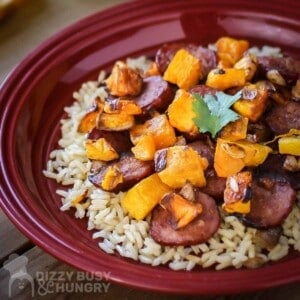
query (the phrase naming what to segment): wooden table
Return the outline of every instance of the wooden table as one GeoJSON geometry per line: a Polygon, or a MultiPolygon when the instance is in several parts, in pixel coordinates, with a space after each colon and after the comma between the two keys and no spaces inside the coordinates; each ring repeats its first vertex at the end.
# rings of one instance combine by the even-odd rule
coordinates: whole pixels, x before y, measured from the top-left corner
{"type": "MultiPolygon", "coordinates": [[[[89,14],[124,1],[120,0],[42,0],[27,0],[20,9],[4,20],[0,21],[0,83],[14,66],[29,52],[41,42],[55,32],[69,24],[89,14]]],[[[33,244],[16,229],[0,209],[0,300],[8,299],[10,273],[6,269],[3,264],[11,254],[26,256],[28,260],[26,271],[37,281],[36,274],[40,272],[60,274],[73,274],[72,281],[74,282],[79,271],[57,260],[33,244]]],[[[225,299],[239,300],[256,299],[270,299],[275,300],[283,299],[296,300],[300,299],[300,283],[276,288],[255,293],[241,294],[229,296],[198,296],[191,297],[187,296],[165,295],[126,288],[121,286],[110,283],[106,293],[103,288],[102,292],[88,291],[84,293],[51,290],[45,295],[41,292],[35,291],[34,299],[146,299],[225,299]]],[[[11,291],[12,299],[32,299],[32,291],[29,284],[22,289],[14,284],[11,291]]],[[[92,279],[92,286],[96,281],[92,279]]]]}

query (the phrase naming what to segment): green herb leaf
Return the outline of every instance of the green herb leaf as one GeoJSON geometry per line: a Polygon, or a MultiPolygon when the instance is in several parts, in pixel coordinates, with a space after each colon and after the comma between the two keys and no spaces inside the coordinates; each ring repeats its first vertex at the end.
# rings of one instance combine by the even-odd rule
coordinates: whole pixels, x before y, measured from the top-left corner
{"type": "Polygon", "coordinates": [[[240,117],[237,113],[230,109],[231,105],[241,98],[242,92],[241,90],[232,96],[226,94],[222,92],[218,92],[214,95],[210,95],[208,94],[203,97],[199,95],[194,93],[193,96],[197,100],[193,102],[193,110],[196,114],[196,118],[193,120],[200,132],[204,133],[206,132],[210,132],[213,138],[214,138],[219,131],[226,125],[230,122],[237,120],[240,117]]]}

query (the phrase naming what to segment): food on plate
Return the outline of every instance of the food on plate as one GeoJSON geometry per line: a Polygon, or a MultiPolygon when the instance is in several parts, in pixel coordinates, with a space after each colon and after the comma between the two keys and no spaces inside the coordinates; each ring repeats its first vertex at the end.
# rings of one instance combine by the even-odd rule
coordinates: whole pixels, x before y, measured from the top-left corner
{"type": "Polygon", "coordinates": [[[152,58],[140,57],[116,62],[108,75],[102,70],[97,80],[84,83],[78,92],[74,92],[75,103],[66,109],[69,118],[62,120],[62,137],[59,142],[60,147],[52,152],[44,174],[67,187],[56,192],[62,197],[62,210],[75,209],[75,216],[79,218],[87,217],[88,229],[94,230],[93,237],[99,240],[99,247],[108,253],[115,253],[153,266],[166,264],[174,270],[214,266],[217,270],[229,267],[242,268],[255,268],[284,257],[292,248],[300,252],[300,96],[300,60],[279,53],[261,56],[257,48],[253,51],[248,40],[222,36],[215,43],[206,47],[190,43],[173,43],[162,45],[152,58]]]}

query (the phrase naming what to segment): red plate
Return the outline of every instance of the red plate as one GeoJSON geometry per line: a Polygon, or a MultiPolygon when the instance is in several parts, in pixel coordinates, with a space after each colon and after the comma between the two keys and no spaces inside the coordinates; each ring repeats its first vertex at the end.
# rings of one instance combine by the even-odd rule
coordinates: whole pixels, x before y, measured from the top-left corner
{"type": "Polygon", "coordinates": [[[46,41],[30,54],[10,75],[1,88],[0,96],[1,106],[1,162],[0,166],[1,186],[1,205],[6,214],[25,235],[42,248],[59,259],[85,271],[94,272],[110,272],[111,281],[133,287],[164,292],[195,294],[221,294],[257,290],[300,280],[300,253],[295,253],[280,261],[255,270],[222,270],[172,271],[163,267],[151,267],[122,258],[105,254],[100,250],[88,231],[84,220],[79,221],[70,214],[59,212],[60,198],[55,194],[56,184],[42,175],[50,151],[56,147],[59,136],[59,121],[63,115],[63,107],[72,103],[72,92],[78,89],[81,83],[89,79],[95,78],[100,69],[111,67],[115,59],[142,54],[153,54],[156,48],[164,42],[179,41],[194,41],[205,45],[224,35],[247,38],[252,44],[280,46],[287,53],[300,58],[300,2],[292,0],[257,1],[223,0],[181,1],[142,0],[130,2],[93,15],[67,28],[46,41]]]}

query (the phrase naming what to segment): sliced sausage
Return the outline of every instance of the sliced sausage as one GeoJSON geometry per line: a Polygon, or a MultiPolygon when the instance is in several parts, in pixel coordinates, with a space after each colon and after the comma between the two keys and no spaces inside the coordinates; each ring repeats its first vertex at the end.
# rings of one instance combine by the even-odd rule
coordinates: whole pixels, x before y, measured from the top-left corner
{"type": "Polygon", "coordinates": [[[89,180],[96,186],[102,189],[112,192],[117,193],[121,191],[126,191],[137,183],[141,180],[151,175],[154,171],[154,165],[153,161],[141,161],[137,159],[130,153],[127,153],[122,155],[118,161],[107,164],[101,167],[98,173],[93,174],[89,175],[89,180]],[[111,166],[115,167],[122,175],[123,181],[119,183],[111,189],[109,190],[103,188],[102,183],[107,170],[111,166]]]}
{"type": "Polygon", "coordinates": [[[120,154],[120,153],[129,151],[133,146],[130,139],[129,132],[127,131],[111,131],[101,130],[94,128],[88,135],[88,139],[96,140],[100,138],[104,138],[112,147],[116,152],[120,154]]]}
{"type": "Polygon", "coordinates": [[[214,163],[214,156],[215,148],[210,140],[205,141],[203,140],[197,140],[197,141],[189,143],[188,146],[189,146],[197,152],[200,156],[205,158],[208,160],[209,166],[209,167],[213,167],[214,163]]]}
{"type": "Polygon", "coordinates": [[[215,199],[220,200],[222,200],[224,195],[224,191],[226,186],[226,178],[217,176],[216,172],[215,172],[214,168],[208,168],[205,172],[206,182],[206,186],[202,188],[201,187],[201,191],[211,196],[215,199]]]}
{"type": "Polygon", "coordinates": [[[172,43],[168,44],[164,44],[156,53],[155,61],[161,74],[163,74],[174,56],[179,49],[183,48],[190,52],[190,53],[201,61],[203,76],[206,77],[210,70],[215,68],[217,65],[217,60],[215,52],[207,48],[188,43],[172,43]]]}
{"type": "Polygon", "coordinates": [[[296,193],[287,180],[275,173],[272,174],[264,175],[260,176],[253,181],[252,188],[252,195],[250,212],[244,216],[242,220],[247,225],[259,228],[266,228],[280,225],[290,213],[296,200],[296,193]]]}
{"type": "Polygon", "coordinates": [[[173,218],[171,214],[159,205],[153,210],[150,225],[150,234],[155,241],[161,244],[168,245],[192,245],[201,243],[207,241],[218,230],[220,223],[220,215],[214,199],[206,194],[202,193],[197,189],[195,193],[195,201],[201,204],[203,209],[202,213],[198,216],[190,223],[184,227],[179,229],[173,229],[173,218]]]}
{"type": "Polygon", "coordinates": [[[143,112],[147,112],[153,110],[155,110],[160,112],[164,112],[171,102],[173,101],[175,93],[172,88],[171,85],[160,76],[150,76],[143,79],[143,89],[141,94],[136,98],[135,97],[135,102],[142,108],[143,112]]]}
{"type": "Polygon", "coordinates": [[[194,93],[200,95],[202,97],[203,97],[208,94],[209,95],[215,95],[218,90],[214,88],[206,86],[207,85],[201,84],[203,85],[197,85],[193,87],[190,89],[190,93],[194,93]]]}
{"type": "Polygon", "coordinates": [[[280,57],[264,56],[260,56],[262,57],[258,57],[258,66],[260,71],[266,76],[266,72],[273,70],[277,70],[284,79],[288,85],[294,85],[299,77],[300,77],[300,61],[292,58],[290,57],[280,57]]]}
{"type": "Polygon", "coordinates": [[[282,105],[275,106],[267,115],[266,117],[266,121],[269,126],[274,133],[277,134],[282,134],[286,133],[291,129],[300,129],[300,103],[294,102],[289,100],[286,104],[282,105]]]}

